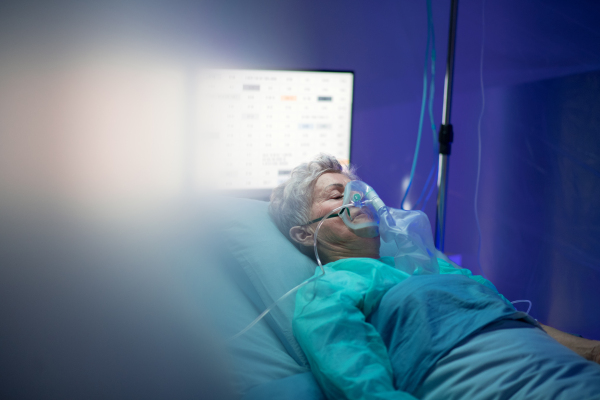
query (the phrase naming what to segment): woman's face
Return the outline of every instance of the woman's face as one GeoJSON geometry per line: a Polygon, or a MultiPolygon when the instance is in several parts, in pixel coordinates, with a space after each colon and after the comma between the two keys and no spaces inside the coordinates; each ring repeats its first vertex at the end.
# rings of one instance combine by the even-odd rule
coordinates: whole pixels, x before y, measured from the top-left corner
{"type": "MultiPolygon", "coordinates": [[[[354,257],[378,257],[379,243],[379,237],[371,238],[362,238],[357,236],[348,229],[341,218],[332,218],[325,221],[318,232],[318,238],[324,253],[330,253],[330,259],[339,253],[339,258],[354,257]]],[[[310,220],[322,217],[328,214],[334,209],[342,205],[345,186],[351,180],[343,174],[335,173],[326,173],[319,177],[313,189],[313,200],[310,213],[310,220]]],[[[314,231],[319,223],[314,223],[309,227],[314,231]]],[[[321,254],[321,247],[319,250],[321,254]]]]}
{"type": "MultiPolygon", "coordinates": [[[[327,173],[320,176],[313,188],[313,200],[309,220],[313,220],[324,216],[343,204],[343,199],[345,186],[351,180],[344,175],[337,173],[327,173]]],[[[322,225],[321,230],[327,227],[330,230],[336,231],[339,235],[343,236],[348,229],[340,218],[333,218],[328,220],[322,225]]],[[[314,227],[316,229],[317,222],[314,227]]]]}

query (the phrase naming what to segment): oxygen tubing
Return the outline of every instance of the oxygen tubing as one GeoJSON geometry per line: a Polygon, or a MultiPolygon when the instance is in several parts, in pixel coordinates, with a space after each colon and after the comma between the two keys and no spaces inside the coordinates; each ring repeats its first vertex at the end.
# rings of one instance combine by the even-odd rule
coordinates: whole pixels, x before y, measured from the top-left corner
{"type": "Polygon", "coordinates": [[[268,307],[256,318],[252,322],[239,332],[233,336],[227,339],[227,343],[240,337],[252,328],[274,308],[281,301],[298,290],[301,287],[321,277],[326,273],[318,255],[317,246],[317,235],[321,226],[328,217],[341,210],[352,206],[352,204],[346,204],[334,209],[321,220],[315,231],[314,238],[314,247],[315,255],[318,265],[322,272],[320,275],[314,276],[296,286],[283,295],[268,307]]]}

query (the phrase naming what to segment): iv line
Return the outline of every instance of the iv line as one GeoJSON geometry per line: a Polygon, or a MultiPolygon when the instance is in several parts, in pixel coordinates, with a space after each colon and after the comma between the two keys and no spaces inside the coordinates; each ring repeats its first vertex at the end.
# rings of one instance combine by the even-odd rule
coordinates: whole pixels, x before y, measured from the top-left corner
{"type": "Polygon", "coordinates": [[[317,252],[317,235],[321,226],[327,219],[331,215],[345,208],[352,206],[351,204],[346,204],[334,209],[321,220],[315,231],[314,238],[314,245],[315,255],[318,265],[322,272],[320,275],[314,276],[296,286],[284,294],[267,308],[256,318],[242,330],[227,340],[227,342],[233,341],[247,332],[263,318],[281,301],[296,291],[301,287],[321,277],[326,273],[317,252]]]}

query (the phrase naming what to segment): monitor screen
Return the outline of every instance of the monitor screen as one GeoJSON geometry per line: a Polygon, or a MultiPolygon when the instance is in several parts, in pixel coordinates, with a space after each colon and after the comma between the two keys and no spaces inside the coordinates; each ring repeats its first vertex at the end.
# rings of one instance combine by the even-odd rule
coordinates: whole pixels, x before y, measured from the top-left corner
{"type": "Polygon", "coordinates": [[[261,70],[211,70],[204,73],[200,81],[202,138],[200,145],[205,148],[205,159],[218,158],[219,171],[214,171],[217,188],[246,193],[253,191],[268,192],[289,177],[292,168],[311,159],[319,153],[330,153],[343,163],[349,163],[352,119],[353,85],[353,72],[261,70]]]}

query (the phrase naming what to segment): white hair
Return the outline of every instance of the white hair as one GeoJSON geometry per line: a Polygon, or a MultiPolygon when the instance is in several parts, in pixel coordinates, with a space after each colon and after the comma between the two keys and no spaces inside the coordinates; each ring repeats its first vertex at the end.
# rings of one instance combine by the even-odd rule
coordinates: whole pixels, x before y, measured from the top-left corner
{"type": "Polygon", "coordinates": [[[358,180],[354,167],[346,167],[339,163],[335,157],[325,154],[320,154],[310,162],[301,164],[292,170],[290,178],[272,191],[269,212],[273,220],[281,232],[304,253],[313,257],[311,249],[290,239],[289,232],[292,227],[303,225],[309,221],[311,208],[313,200],[313,187],[320,176],[326,173],[340,173],[352,180],[358,180]]]}

